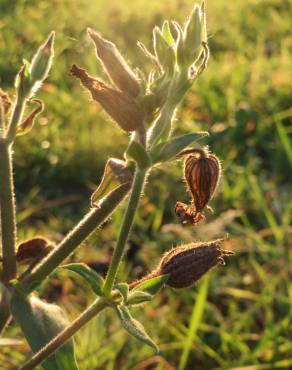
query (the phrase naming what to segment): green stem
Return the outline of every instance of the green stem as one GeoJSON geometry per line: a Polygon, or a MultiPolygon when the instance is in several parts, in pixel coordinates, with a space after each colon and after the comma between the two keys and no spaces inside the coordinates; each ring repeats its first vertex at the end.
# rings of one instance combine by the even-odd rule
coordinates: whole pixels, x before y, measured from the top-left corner
{"type": "Polygon", "coordinates": [[[1,224],[2,252],[3,266],[2,281],[7,282],[16,276],[16,265],[15,250],[16,228],[15,205],[14,195],[13,182],[12,153],[11,145],[5,139],[1,139],[0,144],[0,177],[1,181],[0,190],[0,202],[1,224]]]}
{"type": "Polygon", "coordinates": [[[98,298],[91,305],[71,324],[61,332],[44,347],[38,352],[25,364],[18,370],[31,370],[44,361],[48,357],[51,355],[59,348],[63,345],[77,332],[94,317],[109,305],[107,302],[98,298]]]}
{"type": "Polygon", "coordinates": [[[126,244],[131,228],[142,191],[146,176],[146,171],[137,168],[136,171],[133,183],[130,197],[126,211],[121,225],[119,234],[116,246],[113,255],[112,260],[106,279],[104,287],[104,294],[109,297],[119,266],[120,262],[122,258],[125,248],[126,244]]]}
{"type": "Polygon", "coordinates": [[[34,270],[23,280],[23,284],[28,290],[32,290],[35,286],[35,284],[38,284],[43,280],[58,267],[61,263],[66,258],[102,223],[106,220],[118,205],[124,198],[130,189],[130,184],[128,183],[120,186],[107,195],[101,203],[99,208],[93,208],[79,223],[65,238],[40,264],[36,266],[34,270]]]}
{"type": "Polygon", "coordinates": [[[16,133],[18,123],[21,121],[25,107],[25,97],[23,97],[17,96],[17,99],[14,108],[10,123],[8,127],[7,133],[6,137],[10,143],[14,140],[16,133]]]}

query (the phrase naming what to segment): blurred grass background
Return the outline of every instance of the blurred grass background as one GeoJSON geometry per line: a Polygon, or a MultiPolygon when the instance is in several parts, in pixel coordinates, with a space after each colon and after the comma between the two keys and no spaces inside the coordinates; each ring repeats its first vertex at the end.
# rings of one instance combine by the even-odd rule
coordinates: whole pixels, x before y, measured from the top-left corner
{"type": "MultiPolygon", "coordinates": [[[[288,0],[208,0],[207,5],[208,27],[211,56],[208,68],[193,87],[177,113],[176,134],[205,130],[211,133],[204,141],[222,161],[224,172],[219,191],[212,203],[215,213],[197,228],[183,228],[173,214],[174,202],[188,200],[181,177],[181,164],[172,164],[155,170],[149,180],[129,243],[128,253],[119,275],[119,279],[135,279],[153,268],[163,252],[180,243],[231,235],[224,247],[237,251],[236,257],[228,260],[225,267],[216,269],[196,287],[180,291],[166,289],[150,304],[136,310],[136,315],[161,347],[161,356],[154,356],[152,350],[128,337],[111,312],[106,312],[93,321],[76,336],[80,370],[104,369],[108,370],[173,369],[203,370],[216,369],[292,369],[292,285],[291,222],[292,200],[291,194],[292,162],[291,88],[292,72],[292,2],[288,0]]],[[[146,71],[151,69],[136,46],[137,39],[151,47],[151,33],[154,25],[161,25],[164,19],[175,19],[183,23],[194,2],[186,0],[87,1],[83,0],[0,0],[0,87],[13,95],[13,79],[24,57],[29,60],[52,29],[56,30],[56,56],[51,74],[38,96],[44,100],[47,107],[30,135],[18,138],[15,148],[15,176],[20,240],[39,234],[58,242],[89,208],[89,198],[99,181],[106,159],[110,157],[122,157],[128,138],[105,115],[98,106],[90,102],[87,94],[67,73],[73,62],[86,68],[94,75],[103,75],[85,31],[90,26],[115,42],[132,64],[146,71]]],[[[65,308],[73,319],[93,298],[81,281],[63,272],[57,272],[39,291],[47,300],[56,302],[65,308]]],[[[123,211],[121,207],[117,213],[76,252],[71,260],[85,260],[102,273],[106,271],[123,211]]],[[[12,326],[6,335],[20,338],[12,346],[0,346],[0,369],[14,369],[31,354],[16,326],[12,326]]]]}

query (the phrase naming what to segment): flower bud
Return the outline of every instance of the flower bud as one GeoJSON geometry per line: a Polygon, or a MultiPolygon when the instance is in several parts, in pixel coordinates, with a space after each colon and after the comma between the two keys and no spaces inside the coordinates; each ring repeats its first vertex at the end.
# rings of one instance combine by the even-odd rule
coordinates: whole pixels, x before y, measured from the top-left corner
{"type": "Polygon", "coordinates": [[[115,45],[111,42],[101,37],[102,36],[88,27],[88,34],[94,43],[96,48],[96,54],[98,58],[101,62],[103,66],[109,77],[118,88],[133,97],[137,97],[140,91],[140,86],[139,81],[137,77],[126,62],[120,53],[115,45]]]}
{"type": "Polygon", "coordinates": [[[91,93],[93,99],[101,104],[101,105],[105,110],[118,124],[124,131],[133,131],[137,130],[143,126],[144,114],[142,109],[138,105],[133,98],[124,92],[112,89],[100,81],[88,75],[85,70],[73,65],[70,71],[72,76],[79,78],[83,86],[87,88],[91,93]]]}
{"type": "Polygon", "coordinates": [[[194,149],[192,154],[187,157],[185,161],[184,168],[184,176],[187,183],[188,189],[192,196],[196,212],[201,212],[206,206],[214,194],[216,190],[219,180],[221,172],[221,168],[220,163],[218,159],[215,155],[209,153],[205,147],[204,149],[194,149]]]}
{"type": "Polygon", "coordinates": [[[52,62],[54,55],[54,45],[55,33],[53,30],[44,44],[40,46],[40,47],[34,56],[31,63],[30,70],[30,77],[33,84],[37,82],[41,82],[47,78],[52,62]]]}
{"type": "Polygon", "coordinates": [[[202,15],[201,8],[196,4],[192,11],[185,24],[184,31],[184,41],[185,51],[187,58],[190,62],[195,61],[196,57],[198,53],[198,48],[200,48],[202,40],[201,41],[202,27],[202,15]]]}
{"type": "Polygon", "coordinates": [[[221,249],[220,246],[222,242],[222,239],[206,242],[192,243],[174,248],[164,255],[155,273],[157,275],[170,274],[166,284],[174,288],[185,288],[191,286],[213,267],[219,264],[223,265],[225,263],[223,257],[233,255],[233,252],[221,249]]]}
{"type": "Polygon", "coordinates": [[[155,51],[156,56],[161,66],[162,70],[166,70],[166,73],[172,74],[172,73],[174,69],[175,61],[176,55],[175,57],[175,52],[174,45],[169,45],[167,41],[165,39],[161,31],[158,27],[155,27],[153,31],[153,47],[155,51]]]}

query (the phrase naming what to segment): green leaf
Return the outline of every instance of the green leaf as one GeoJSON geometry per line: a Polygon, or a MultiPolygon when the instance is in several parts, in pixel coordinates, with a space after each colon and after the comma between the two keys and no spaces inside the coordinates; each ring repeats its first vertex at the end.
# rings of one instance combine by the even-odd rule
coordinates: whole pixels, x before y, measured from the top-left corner
{"type": "Polygon", "coordinates": [[[171,160],[172,158],[189,145],[198,140],[209,135],[207,132],[200,132],[194,133],[175,137],[166,142],[161,143],[153,147],[151,151],[151,157],[153,163],[164,162],[171,160]]]}
{"type": "Polygon", "coordinates": [[[129,291],[129,285],[126,283],[119,283],[114,286],[114,289],[118,290],[122,297],[124,302],[127,302],[129,291]]]}
{"type": "Polygon", "coordinates": [[[115,306],[119,318],[123,326],[128,332],[130,334],[136,338],[137,339],[147,344],[153,348],[158,352],[159,350],[158,346],[155,343],[149,336],[146,332],[142,324],[131,316],[130,312],[128,308],[124,306],[115,306]]]}
{"type": "Polygon", "coordinates": [[[132,181],[132,173],[130,169],[127,165],[126,162],[119,159],[114,158],[110,158],[107,162],[104,171],[102,179],[98,187],[94,192],[91,197],[91,203],[92,207],[98,207],[98,201],[102,198],[108,193],[116,188],[120,185],[132,181]]]}
{"type": "Polygon", "coordinates": [[[141,291],[136,290],[131,292],[130,293],[126,302],[127,306],[136,305],[138,305],[152,300],[153,299],[153,295],[143,291],[141,291]]]}
{"type": "Polygon", "coordinates": [[[90,285],[95,294],[99,296],[103,296],[102,290],[104,282],[104,279],[96,272],[83,263],[71,263],[60,267],[67,269],[76,273],[83,277],[90,285]]]}
{"type": "MultiPolygon", "coordinates": [[[[34,353],[37,352],[48,343],[65,328],[69,325],[69,322],[64,311],[56,305],[47,303],[34,296],[33,296],[28,299],[17,292],[12,296],[11,303],[11,311],[14,317],[21,327],[23,333],[34,353]]],[[[78,370],[78,366],[75,359],[74,348],[74,343],[72,339],[67,342],[59,349],[42,363],[42,367],[46,370],[78,370]]]]}
{"type": "Polygon", "coordinates": [[[162,275],[143,281],[134,287],[133,291],[143,291],[145,292],[153,295],[157,293],[167,281],[170,275],[168,274],[164,274],[166,275],[162,275]]]}
{"type": "Polygon", "coordinates": [[[135,161],[141,169],[146,169],[150,167],[151,165],[151,159],[149,155],[145,149],[141,144],[134,140],[132,140],[125,154],[128,159],[131,159],[135,161]]]}

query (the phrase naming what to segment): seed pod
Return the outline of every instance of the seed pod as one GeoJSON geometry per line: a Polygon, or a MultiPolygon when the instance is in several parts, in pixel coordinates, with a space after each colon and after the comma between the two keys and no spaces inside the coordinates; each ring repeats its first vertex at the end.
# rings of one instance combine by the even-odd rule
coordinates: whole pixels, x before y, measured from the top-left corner
{"type": "Polygon", "coordinates": [[[188,189],[192,196],[196,212],[201,212],[206,206],[214,194],[216,190],[219,180],[221,172],[221,168],[220,163],[218,159],[215,155],[211,154],[205,149],[194,149],[192,154],[187,157],[185,161],[184,168],[184,176],[187,183],[188,189]]]}
{"type": "Polygon", "coordinates": [[[127,93],[112,89],[102,82],[88,75],[85,70],[73,65],[70,71],[72,76],[79,78],[83,86],[87,88],[91,93],[93,99],[101,104],[101,105],[105,110],[118,124],[124,131],[134,131],[142,127],[143,127],[144,114],[142,109],[138,105],[127,93]]]}
{"type": "Polygon", "coordinates": [[[96,53],[98,58],[101,62],[105,70],[110,78],[113,82],[120,90],[125,92],[131,96],[134,97],[138,96],[140,90],[140,86],[139,81],[137,77],[126,62],[120,53],[115,45],[111,42],[101,37],[102,36],[88,27],[88,34],[94,43],[96,48],[96,53]]]}
{"type": "Polygon", "coordinates": [[[3,109],[4,114],[7,114],[10,108],[12,103],[11,102],[9,95],[0,88],[0,112],[3,109]]]}
{"type": "Polygon", "coordinates": [[[23,262],[25,263],[33,259],[41,257],[46,255],[47,254],[52,250],[53,246],[51,242],[47,239],[41,236],[38,236],[23,242],[18,245],[17,249],[16,258],[18,262],[23,262]]]}
{"type": "Polygon", "coordinates": [[[221,249],[220,246],[223,240],[221,239],[208,242],[192,243],[174,248],[164,255],[155,273],[158,275],[171,274],[166,284],[174,288],[183,288],[191,286],[213,267],[219,264],[223,265],[225,263],[223,257],[233,255],[233,252],[221,249]]]}

